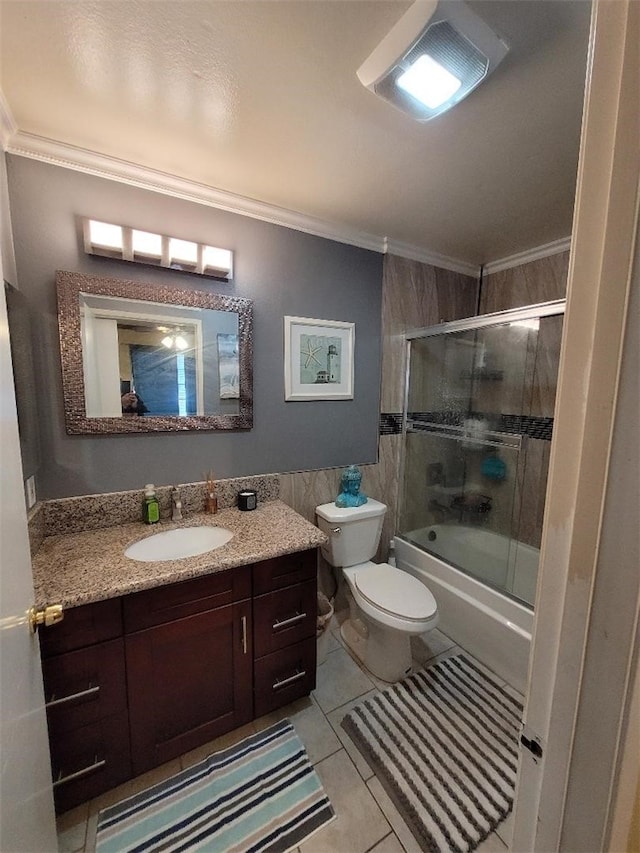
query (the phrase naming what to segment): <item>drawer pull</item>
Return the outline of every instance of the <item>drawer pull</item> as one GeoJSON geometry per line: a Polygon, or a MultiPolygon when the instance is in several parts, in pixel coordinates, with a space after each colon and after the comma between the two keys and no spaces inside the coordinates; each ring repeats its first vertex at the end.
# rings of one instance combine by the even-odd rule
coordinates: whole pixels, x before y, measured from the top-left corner
{"type": "Polygon", "coordinates": [[[98,694],[101,686],[97,685],[67,696],[58,698],[59,699],[53,698],[44,704],[47,709],[55,707],[74,700],[98,694]]]}
{"type": "Polygon", "coordinates": [[[76,780],[92,773],[100,769],[106,765],[106,759],[98,760],[96,756],[93,764],[80,770],[63,777],[59,778],[53,782],[53,787],[55,788],[66,783],[76,780]]]}
{"type": "Polygon", "coordinates": [[[297,613],[293,616],[289,618],[282,620],[277,620],[273,623],[272,628],[274,630],[278,630],[287,627],[303,620],[307,617],[307,612],[297,613]]]}
{"type": "Polygon", "coordinates": [[[272,688],[273,690],[277,690],[282,688],[303,678],[306,676],[306,670],[301,670],[303,671],[298,671],[293,675],[281,680],[277,680],[273,683],[272,688]]]}
{"type": "Polygon", "coordinates": [[[242,636],[242,640],[243,654],[247,655],[247,617],[242,615],[241,620],[242,636]]]}

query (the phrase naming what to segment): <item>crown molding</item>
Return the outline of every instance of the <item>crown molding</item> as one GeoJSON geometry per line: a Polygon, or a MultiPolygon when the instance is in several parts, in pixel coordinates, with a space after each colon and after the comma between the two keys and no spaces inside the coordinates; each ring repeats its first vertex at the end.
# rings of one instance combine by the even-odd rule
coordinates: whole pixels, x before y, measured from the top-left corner
{"type": "Polygon", "coordinates": [[[0,88],[0,143],[3,150],[6,150],[12,138],[16,135],[18,128],[5,96],[0,88]]]}
{"type": "Polygon", "coordinates": [[[384,245],[385,253],[394,255],[413,260],[473,277],[475,279],[479,278],[480,265],[470,263],[405,243],[385,238],[384,245]]]}
{"type": "MultiPolygon", "coordinates": [[[[265,203],[103,154],[19,130],[4,94],[0,88],[0,142],[4,152],[37,160],[222,210],[376,252],[394,255],[477,278],[480,272],[479,266],[414,245],[337,225],[320,219],[265,203]]],[[[484,265],[483,271],[485,275],[514,267],[569,250],[571,238],[567,237],[484,265]]]]}
{"type": "Polygon", "coordinates": [[[483,275],[487,275],[512,268],[570,250],[571,242],[571,237],[569,236],[504,258],[484,265],[483,270],[483,275]]]}
{"type": "Polygon", "coordinates": [[[384,238],[344,227],[310,216],[258,201],[147,167],[33,134],[18,131],[14,133],[5,148],[8,153],[48,163],[215,208],[242,215],[335,241],[382,253],[384,249],[384,238]]]}
{"type": "MultiPolygon", "coordinates": [[[[418,246],[388,240],[384,237],[351,229],[309,216],[245,197],[106,155],[18,130],[7,107],[7,138],[5,143],[3,129],[3,147],[8,153],[44,162],[211,207],[246,216],[306,233],[380,253],[390,253],[476,277],[480,268],[456,259],[428,251],[418,246]]],[[[4,128],[5,118],[3,113],[2,118],[4,128]]],[[[2,101],[0,107],[7,103],[2,101]]]]}

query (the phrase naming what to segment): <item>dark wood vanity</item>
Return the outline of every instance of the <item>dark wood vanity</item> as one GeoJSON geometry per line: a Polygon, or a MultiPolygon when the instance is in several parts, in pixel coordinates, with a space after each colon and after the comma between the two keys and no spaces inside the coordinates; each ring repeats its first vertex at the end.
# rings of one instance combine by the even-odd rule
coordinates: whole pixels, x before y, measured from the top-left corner
{"type": "Polygon", "coordinates": [[[241,725],[309,693],[315,686],[316,656],[316,579],[317,553],[315,548],[66,610],[64,621],[40,633],[56,809],[61,812],[241,725]]]}

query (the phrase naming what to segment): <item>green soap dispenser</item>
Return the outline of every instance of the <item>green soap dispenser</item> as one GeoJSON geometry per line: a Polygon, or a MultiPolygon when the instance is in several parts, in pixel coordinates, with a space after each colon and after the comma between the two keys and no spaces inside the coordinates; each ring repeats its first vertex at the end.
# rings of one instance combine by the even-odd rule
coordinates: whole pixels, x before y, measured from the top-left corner
{"type": "Polygon", "coordinates": [[[159,502],[156,493],[154,484],[147,484],[145,487],[145,496],[143,510],[143,519],[146,524],[153,524],[159,522],[160,514],[159,502]]]}

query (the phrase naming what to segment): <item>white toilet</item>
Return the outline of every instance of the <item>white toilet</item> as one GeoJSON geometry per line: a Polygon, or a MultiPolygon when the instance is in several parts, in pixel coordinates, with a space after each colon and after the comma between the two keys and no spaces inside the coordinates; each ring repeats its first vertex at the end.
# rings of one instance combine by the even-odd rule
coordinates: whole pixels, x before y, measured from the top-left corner
{"type": "Polygon", "coordinates": [[[386,563],[376,564],[370,561],[377,549],[387,506],[369,497],[368,502],[356,508],[340,508],[331,502],[316,507],[318,526],[329,538],[328,544],[322,547],[323,556],[332,566],[341,568],[349,586],[350,618],[341,626],[341,635],[349,647],[372,674],[387,682],[397,682],[411,671],[410,636],[421,634],[436,627],[438,620],[437,604],[431,592],[416,578],[386,563]]]}

